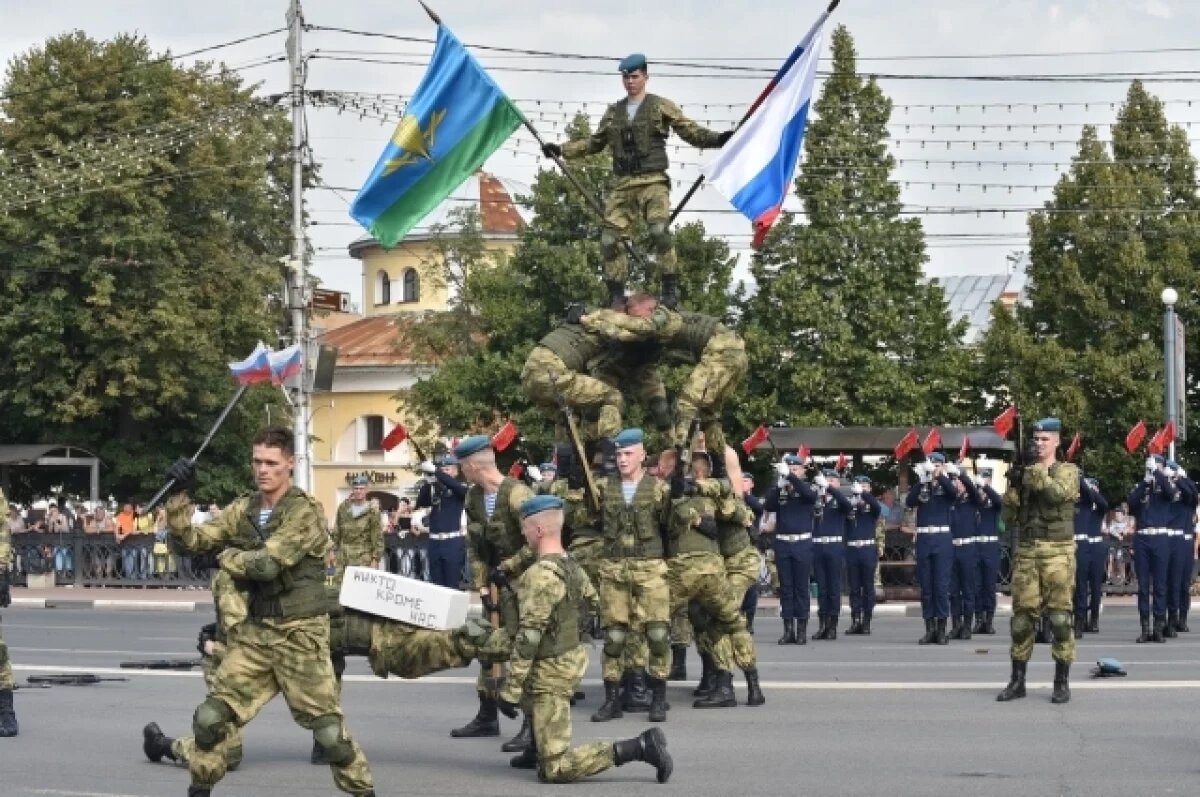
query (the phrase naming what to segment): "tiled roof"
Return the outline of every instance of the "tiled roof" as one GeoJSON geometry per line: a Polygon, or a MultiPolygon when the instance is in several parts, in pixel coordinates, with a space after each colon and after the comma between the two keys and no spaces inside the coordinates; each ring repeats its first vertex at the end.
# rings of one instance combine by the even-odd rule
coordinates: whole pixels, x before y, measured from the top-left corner
{"type": "Polygon", "coordinates": [[[404,331],[412,322],[412,318],[401,315],[378,315],[363,318],[328,331],[320,337],[320,343],[338,348],[337,366],[370,366],[381,367],[411,364],[410,350],[405,340],[404,331]]]}

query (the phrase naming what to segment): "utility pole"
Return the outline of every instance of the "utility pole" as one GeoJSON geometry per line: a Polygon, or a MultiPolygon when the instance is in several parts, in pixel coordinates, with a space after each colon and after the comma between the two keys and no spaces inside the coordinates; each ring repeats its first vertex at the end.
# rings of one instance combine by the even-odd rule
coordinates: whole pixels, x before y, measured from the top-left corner
{"type": "Polygon", "coordinates": [[[309,433],[309,408],[310,404],[308,318],[307,250],[304,223],[303,190],[305,143],[304,137],[305,69],[301,39],[303,27],[303,17],[299,0],[291,0],[286,18],[288,25],[287,52],[290,66],[290,88],[292,112],[292,243],[288,268],[287,304],[291,314],[292,343],[300,345],[303,367],[298,378],[299,384],[292,399],[296,462],[294,476],[296,486],[311,492],[311,437],[309,433]]]}

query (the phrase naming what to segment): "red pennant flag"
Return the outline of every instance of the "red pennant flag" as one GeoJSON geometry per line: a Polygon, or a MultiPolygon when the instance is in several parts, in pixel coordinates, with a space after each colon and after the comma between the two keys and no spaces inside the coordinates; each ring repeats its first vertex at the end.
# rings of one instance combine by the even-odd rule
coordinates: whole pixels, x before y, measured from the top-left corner
{"type": "Polygon", "coordinates": [[[835,470],[840,471],[845,471],[847,464],[847,459],[844,452],[840,452],[835,466],[835,470]]]}
{"type": "Polygon", "coordinates": [[[1147,435],[1147,428],[1144,420],[1139,420],[1137,424],[1130,430],[1125,439],[1125,446],[1129,454],[1135,453],[1147,435]]]}
{"type": "Polygon", "coordinates": [[[405,427],[401,424],[397,424],[381,441],[381,447],[385,452],[390,451],[396,447],[408,437],[408,433],[405,427]]]}
{"type": "Polygon", "coordinates": [[[939,427],[932,427],[921,446],[923,452],[927,455],[931,454],[942,445],[941,433],[939,427]]]}
{"type": "Polygon", "coordinates": [[[524,464],[519,460],[513,462],[508,471],[508,477],[515,479],[519,479],[523,477],[525,470],[524,464]]]}
{"type": "Polygon", "coordinates": [[[970,450],[970,442],[969,435],[964,435],[964,436],[958,455],[958,461],[960,464],[968,458],[970,450]]]}
{"type": "Polygon", "coordinates": [[[492,437],[491,442],[493,449],[498,452],[504,451],[517,439],[519,432],[518,427],[510,420],[505,423],[492,437]]]}
{"type": "Polygon", "coordinates": [[[797,455],[801,461],[802,464],[807,462],[811,456],[811,450],[809,446],[802,444],[797,451],[797,455]]]}
{"type": "Polygon", "coordinates": [[[894,450],[895,456],[898,461],[902,460],[919,445],[919,435],[915,428],[908,432],[896,446],[894,450]]]}
{"type": "Polygon", "coordinates": [[[1168,446],[1176,440],[1176,428],[1173,420],[1168,422],[1163,431],[1163,442],[1164,448],[1168,446]]]}
{"type": "Polygon", "coordinates": [[[1015,423],[1017,411],[1016,405],[1011,405],[993,420],[993,426],[997,434],[1002,438],[1006,438],[1012,429],[1015,423]]]}
{"type": "Polygon", "coordinates": [[[1167,447],[1165,439],[1166,427],[1155,433],[1152,437],[1147,447],[1148,453],[1155,455],[1163,455],[1167,447]]]}
{"type": "Polygon", "coordinates": [[[767,429],[764,425],[759,425],[751,435],[741,442],[741,446],[745,454],[749,456],[755,448],[769,439],[769,433],[767,429]]]}
{"type": "Polygon", "coordinates": [[[1081,434],[1077,432],[1074,436],[1065,454],[1065,458],[1069,462],[1073,461],[1079,450],[1081,445],[1081,434]]]}

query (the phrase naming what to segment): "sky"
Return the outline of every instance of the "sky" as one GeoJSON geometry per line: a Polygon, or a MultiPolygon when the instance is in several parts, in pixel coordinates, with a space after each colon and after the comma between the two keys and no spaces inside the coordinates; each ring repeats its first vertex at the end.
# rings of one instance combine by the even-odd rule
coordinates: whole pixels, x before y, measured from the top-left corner
{"type": "MultiPolygon", "coordinates": [[[[1042,206],[1073,154],[1083,124],[1097,124],[1104,140],[1132,76],[1146,76],[1150,90],[1165,101],[1168,117],[1200,140],[1200,4],[1190,0],[940,0],[843,0],[831,21],[847,25],[855,39],[861,72],[880,74],[881,85],[895,104],[890,131],[905,210],[921,217],[927,234],[930,275],[1003,273],[1010,253],[1025,247],[1027,208],[1042,206]],[[1080,75],[1114,75],[1114,82],[931,79],[936,76],[1080,75]]],[[[717,130],[730,128],[827,3],[810,0],[758,0],[754,4],[684,0],[650,6],[642,2],[431,0],[431,4],[464,43],[597,57],[533,57],[475,49],[475,54],[547,140],[559,140],[565,120],[581,109],[597,120],[606,105],[623,95],[615,64],[630,52],[645,52],[651,64],[650,91],[672,98],[691,117],[717,130]],[[655,65],[670,60],[698,62],[696,66],[655,65]]],[[[360,262],[346,256],[347,245],[361,234],[347,207],[391,134],[400,104],[419,84],[436,30],[415,0],[308,0],[302,10],[312,30],[304,34],[308,89],[347,92],[371,109],[365,118],[354,108],[312,107],[307,110],[309,145],[327,187],[307,194],[315,272],[326,287],[348,291],[357,303],[362,293],[360,262]],[[318,29],[333,28],[427,40],[413,42],[318,29]]],[[[96,38],[137,31],[158,51],[187,52],[284,27],[287,0],[209,0],[200,4],[156,0],[57,0],[53,4],[0,0],[0,61],[4,62],[53,36],[78,28],[96,38]]],[[[225,62],[268,94],[287,90],[287,63],[263,61],[285,52],[282,31],[203,56],[225,62]]],[[[716,191],[704,188],[680,218],[699,221],[743,255],[749,244],[749,226],[716,191]]],[[[485,170],[528,185],[545,162],[523,130],[489,160],[485,170]]],[[[711,156],[674,140],[671,152],[676,200],[711,156]]]]}

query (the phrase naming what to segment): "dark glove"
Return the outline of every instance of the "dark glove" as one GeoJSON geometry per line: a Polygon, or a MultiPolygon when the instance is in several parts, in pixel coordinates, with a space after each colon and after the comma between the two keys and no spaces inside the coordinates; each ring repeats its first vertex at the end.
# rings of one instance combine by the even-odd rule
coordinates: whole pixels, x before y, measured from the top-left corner
{"type": "Polygon", "coordinates": [[[561,146],[555,143],[547,142],[542,145],[542,152],[545,157],[550,158],[559,158],[563,157],[563,151],[561,146]]]}
{"type": "Polygon", "coordinates": [[[586,312],[586,308],[582,303],[574,302],[567,307],[565,318],[567,323],[577,325],[581,323],[581,319],[586,312]]]}
{"type": "Polygon", "coordinates": [[[8,569],[0,571],[0,608],[8,608],[11,604],[11,574],[8,569]]]}
{"type": "Polygon", "coordinates": [[[485,592],[481,593],[481,602],[484,616],[488,617],[498,611],[496,604],[493,601],[489,592],[485,592]]]}
{"type": "Polygon", "coordinates": [[[720,147],[724,146],[732,137],[735,131],[729,130],[730,131],[725,131],[719,134],[717,140],[717,146],[720,147]]]}
{"type": "Polygon", "coordinates": [[[508,571],[498,565],[490,570],[489,577],[490,582],[500,588],[509,587],[509,575],[508,571]]]}
{"type": "Polygon", "coordinates": [[[197,649],[202,656],[207,656],[208,654],[205,649],[206,642],[215,642],[217,639],[217,627],[216,623],[211,623],[203,626],[198,633],[198,640],[197,649]]]}
{"type": "Polygon", "coordinates": [[[207,552],[191,556],[191,567],[194,572],[209,570],[214,570],[220,567],[216,552],[207,552]]]}
{"type": "Polygon", "coordinates": [[[717,522],[712,515],[707,515],[702,517],[696,528],[699,533],[707,538],[716,540],[718,534],[717,522]]]}
{"type": "Polygon", "coordinates": [[[1028,466],[1038,462],[1038,454],[1036,445],[1031,438],[1025,445],[1022,454],[1022,466],[1028,466]]]}
{"type": "Polygon", "coordinates": [[[672,472],[670,483],[670,495],[672,499],[678,499],[683,497],[685,493],[686,481],[682,472],[676,470],[672,472]]]}
{"type": "Polygon", "coordinates": [[[191,486],[195,478],[195,465],[187,459],[181,457],[174,462],[167,471],[167,477],[175,482],[174,486],[177,491],[187,491],[191,486]]]}
{"type": "Polygon", "coordinates": [[[698,486],[695,478],[690,476],[684,478],[684,496],[692,497],[698,494],[698,486]]]}
{"type": "Polygon", "coordinates": [[[519,715],[519,705],[508,701],[502,698],[497,698],[497,704],[498,710],[505,716],[510,719],[516,719],[519,715]]]}

